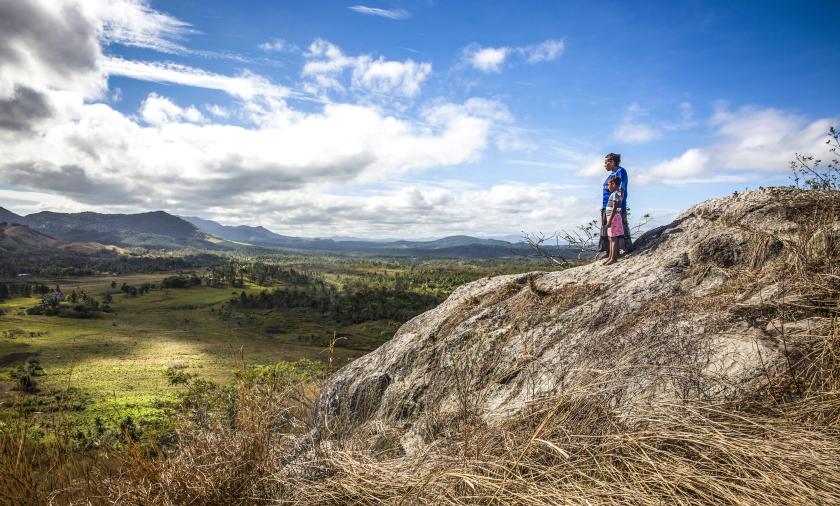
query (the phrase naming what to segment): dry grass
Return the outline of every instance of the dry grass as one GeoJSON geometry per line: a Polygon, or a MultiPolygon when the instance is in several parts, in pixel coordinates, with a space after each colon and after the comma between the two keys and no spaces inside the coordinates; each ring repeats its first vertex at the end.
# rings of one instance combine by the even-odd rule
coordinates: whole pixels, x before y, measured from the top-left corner
{"type": "MultiPolygon", "coordinates": [[[[58,442],[51,452],[39,452],[27,441],[25,426],[6,427],[0,440],[0,500],[9,504],[208,504],[524,504],[744,505],[840,503],[840,264],[831,231],[840,207],[835,194],[808,207],[797,200],[792,218],[801,221],[802,232],[796,237],[758,237],[743,259],[743,272],[730,271],[731,288],[753,286],[756,269],[784,286],[780,295],[762,305],[768,318],[778,322],[780,337],[790,357],[786,370],[770,378],[748,399],[727,403],[684,403],[634,415],[632,425],[615,410],[614,383],[619,376],[608,371],[588,384],[532,404],[521,416],[491,425],[469,409],[441,423],[437,440],[407,456],[399,443],[403,433],[371,422],[352,433],[330,436],[310,410],[312,395],[303,385],[267,385],[241,381],[231,403],[207,416],[186,420],[175,444],[165,448],[129,444],[120,449],[103,449],[83,462],[58,442]],[[767,263],[765,251],[777,240],[785,244],[779,260],[767,263]],[[66,470],[49,479],[51,471],[60,467],[66,470]],[[316,424],[321,430],[319,439],[313,437],[316,424]]],[[[531,280],[530,297],[545,298],[535,283],[531,280]]]]}

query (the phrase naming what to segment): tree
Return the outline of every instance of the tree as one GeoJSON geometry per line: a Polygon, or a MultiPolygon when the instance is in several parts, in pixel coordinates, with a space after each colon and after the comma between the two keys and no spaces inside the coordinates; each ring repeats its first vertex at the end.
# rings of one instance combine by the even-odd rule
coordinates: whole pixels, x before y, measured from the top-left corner
{"type": "MultiPolygon", "coordinates": [[[[569,261],[571,257],[564,256],[564,250],[571,255],[575,253],[576,260],[581,260],[587,255],[592,255],[598,252],[598,244],[600,237],[600,228],[597,220],[593,220],[583,225],[579,225],[572,231],[563,230],[547,236],[541,232],[533,234],[522,231],[523,241],[531,248],[535,256],[541,257],[563,267],[571,267],[569,261]]],[[[651,215],[646,213],[641,218],[639,222],[630,226],[632,235],[637,237],[642,230],[652,219],[651,215]]],[[[628,222],[630,216],[628,207],[628,222]]]]}
{"type": "Polygon", "coordinates": [[[832,158],[824,167],[820,165],[824,162],[813,155],[804,155],[796,152],[794,160],[790,162],[792,177],[795,186],[815,190],[821,190],[840,191],[840,153],[840,130],[832,126],[827,134],[828,138],[825,143],[832,158]]]}

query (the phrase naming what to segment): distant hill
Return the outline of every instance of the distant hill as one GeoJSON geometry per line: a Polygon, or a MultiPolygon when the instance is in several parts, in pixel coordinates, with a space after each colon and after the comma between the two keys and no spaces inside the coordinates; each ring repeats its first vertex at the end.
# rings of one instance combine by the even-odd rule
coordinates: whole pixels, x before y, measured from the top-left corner
{"type": "Polygon", "coordinates": [[[52,253],[69,252],[79,254],[91,255],[105,252],[118,253],[125,253],[120,248],[93,242],[72,242],[62,241],[36,231],[25,225],[15,224],[0,221],[0,252],[14,254],[52,253]]]}
{"type": "Polygon", "coordinates": [[[24,223],[39,232],[66,241],[107,243],[125,247],[139,247],[176,249],[188,247],[207,249],[222,249],[234,246],[229,243],[200,230],[191,223],[162,211],[134,214],[103,214],[90,212],[72,213],[41,212],[25,216],[24,223]]]}
{"type": "Polygon", "coordinates": [[[278,246],[282,246],[299,245],[307,240],[304,239],[277,234],[261,226],[249,226],[245,225],[231,226],[223,225],[217,222],[196,217],[191,217],[181,216],[180,218],[192,224],[205,232],[226,240],[257,245],[278,246]]]}
{"type": "Polygon", "coordinates": [[[344,253],[363,253],[371,255],[428,258],[501,258],[527,255],[531,252],[525,244],[494,239],[484,239],[461,235],[426,241],[391,240],[387,241],[359,240],[341,240],[298,237],[278,234],[263,227],[243,225],[231,226],[193,216],[179,217],[160,211],[132,214],[104,214],[91,212],[73,213],[42,212],[21,216],[0,207],[0,220],[26,225],[35,231],[58,240],[79,243],[111,244],[121,247],[141,247],[153,249],[180,249],[187,248],[228,250],[247,245],[263,248],[344,253]]]}
{"type": "Polygon", "coordinates": [[[399,240],[395,241],[345,240],[294,237],[278,234],[260,226],[226,226],[214,221],[195,217],[181,217],[206,232],[227,240],[272,248],[342,252],[359,252],[390,256],[489,258],[500,258],[527,254],[529,250],[524,244],[491,239],[482,239],[464,235],[452,236],[430,241],[415,241],[399,240]]]}
{"type": "Polygon", "coordinates": [[[23,217],[12,212],[0,206],[0,222],[15,223],[23,223],[24,218],[23,217]]]}

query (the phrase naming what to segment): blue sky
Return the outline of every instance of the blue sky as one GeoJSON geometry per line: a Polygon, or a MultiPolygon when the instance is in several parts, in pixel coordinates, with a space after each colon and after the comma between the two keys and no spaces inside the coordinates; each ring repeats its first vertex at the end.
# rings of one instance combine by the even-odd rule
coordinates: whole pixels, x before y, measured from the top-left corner
{"type": "Polygon", "coordinates": [[[0,141],[7,159],[0,165],[0,205],[22,214],[40,210],[132,212],[159,209],[236,224],[260,224],[280,233],[311,236],[434,237],[458,233],[489,236],[570,228],[598,214],[603,154],[618,151],[631,177],[630,206],[635,213],[651,212],[659,222],[702,200],[757,186],[789,184],[788,162],[795,152],[820,153],[828,126],[838,124],[838,42],[834,27],[840,8],[836,2],[417,2],[358,4],[350,2],[75,1],[0,0],[3,17],[22,20],[2,28],[0,75],[0,141]]]}

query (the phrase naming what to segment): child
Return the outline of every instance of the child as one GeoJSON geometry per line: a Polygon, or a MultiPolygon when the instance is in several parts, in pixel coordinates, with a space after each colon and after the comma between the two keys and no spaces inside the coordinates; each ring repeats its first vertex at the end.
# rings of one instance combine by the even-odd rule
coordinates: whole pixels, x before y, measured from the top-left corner
{"type": "Polygon", "coordinates": [[[614,263],[618,260],[619,240],[624,234],[624,229],[621,215],[622,209],[623,196],[620,187],[621,180],[615,176],[611,176],[608,180],[608,188],[610,194],[606,210],[606,221],[607,234],[609,238],[609,255],[603,265],[609,265],[614,263]]]}

